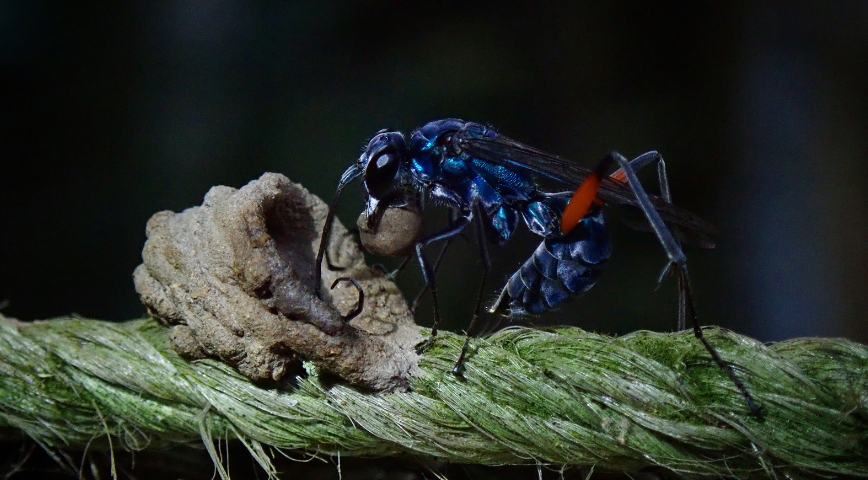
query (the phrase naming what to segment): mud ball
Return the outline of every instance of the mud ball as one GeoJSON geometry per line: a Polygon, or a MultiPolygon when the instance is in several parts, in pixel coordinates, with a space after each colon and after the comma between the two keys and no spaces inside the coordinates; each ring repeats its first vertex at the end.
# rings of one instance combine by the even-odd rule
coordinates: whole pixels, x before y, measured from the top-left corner
{"type": "Polygon", "coordinates": [[[357,221],[362,245],[369,252],[375,255],[386,256],[404,256],[411,252],[414,245],[419,239],[422,233],[423,225],[421,211],[415,206],[410,205],[399,207],[391,207],[386,209],[378,225],[373,229],[368,228],[367,216],[362,212],[357,221]]]}

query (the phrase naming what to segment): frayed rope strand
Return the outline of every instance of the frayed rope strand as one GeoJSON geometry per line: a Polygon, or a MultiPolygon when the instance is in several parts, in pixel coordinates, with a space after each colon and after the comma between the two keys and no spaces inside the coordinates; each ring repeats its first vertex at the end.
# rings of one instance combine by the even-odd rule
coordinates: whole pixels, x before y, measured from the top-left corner
{"type": "Polygon", "coordinates": [[[456,462],[491,464],[540,463],[628,472],[655,465],[689,476],[761,477],[848,474],[868,477],[868,347],[842,339],[807,338],[766,345],[722,329],[708,328],[704,332],[726,361],[731,363],[762,407],[762,415],[752,416],[724,372],[715,365],[691,333],[637,332],[617,339],[570,328],[543,330],[512,328],[472,342],[463,379],[449,374],[464,338],[444,332],[420,360],[424,374],[414,378],[409,393],[371,394],[344,385],[321,382],[312,366],[296,386],[284,391],[257,387],[228,366],[209,360],[187,362],[170,349],[166,328],[151,319],[117,323],[69,318],[24,325],[0,317],[0,436],[29,436],[42,445],[63,449],[108,448],[107,430],[115,447],[136,450],[179,443],[200,443],[206,433],[216,439],[240,438],[261,465],[270,465],[266,446],[355,456],[407,454],[436,457],[456,462]]]}

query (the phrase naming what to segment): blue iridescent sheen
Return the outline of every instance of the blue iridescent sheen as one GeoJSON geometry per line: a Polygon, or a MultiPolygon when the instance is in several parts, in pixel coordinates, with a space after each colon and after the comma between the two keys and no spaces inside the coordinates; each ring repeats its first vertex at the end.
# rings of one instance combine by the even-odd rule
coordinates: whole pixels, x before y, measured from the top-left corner
{"type": "Polygon", "coordinates": [[[509,280],[495,308],[511,315],[521,316],[540,313],[554,308],[571,296],[581,295],[594,286],[611,252],[611,241],[604,224],[604,218],[600,209],[596,208],[582,219],[577,227],[565,236],[560,237],[552,236],[545,238],[531,256],[509,280]]]}
{"type": "MultiPolygon", "coordinates": [[[[692,237],[700,247],[713,248],[714,227],[691,213],[672,205],[662,156],[653,150],[630,160],[613,151],[592,170],[508,138],[483,125],[454,119],[443,119],[426,124],[407,139],[398,131],[381,130],[369,143],[357,162],[343,173],[326,217],[316,259],[315,291],[320,300],[326,300],[322,290],[322,268],[341,192],[351,181],[361,177],[366,194],[365,216],[368,229],[376,231],[389,208],[411,207],[407,211],[420,213],[427,200],[448,207],[452,213],[447,229],[421,239],[410,239],[433,301],[435,319],[429,340],[419,346],[420,351],[431,345],[441,318],[437,298],[434,266],[425,258],[424,247],[439,241],[449,241],[474,222],[483,263],[481,285],[490,271],[486,238],[500,246],[509,240],[521,218],[532,232],[544,238],[531,257],[511,276],[491,312],[514,316],[537,314],[557,307],[569,297],[584,294],[596,282],[612,251],[600,206],[604,204],[640,209],[670,260],[665,272],[676,276],[679,286],[679,325],[683,328],[688,318],[704,347],[743,395],[753,415],[760,413],[750,394],[730,366],[703,337],[697,318],[682,242],[692,237]],[[586,185],[592,187],[595,200],[576,226],[563,235],[559,224],[572,191],[586,185]],[[636,176],[635,170],[656,162],[661,192],[660,196],[647,195],[636,176]],[[571,191],[554,193],[538,190],[537,178],[552,181],[571,191]],[[608,171],[616,163],[620,170],[609,176],[608,171]]],[[[469,343],[468,336],[451,373],[461,376],[469,343]]],[[[356,310],[343,317],[347,322],[360,313],[364,302],[362,288],[353,280],[360,296],[356,310]]],[[[481,289],[470,328],[478,316],[482,295],[481,289]]],[[[405,249],[396,245],[395,254],[405,249]]],[[[588,208],[582,203],[576,210],[588,208]]]]}
{"type": "MultiPolygon", "coordinates": [[[[476,211],[481,212],[487,238],[500,247],[509,240],[521,219],[531,232],[544,238],[534,254],[510,279],[492,311],[508,315],[520,316],[539,313],[555,308],[571,296],[583,294],[594,285],[610,254],[611,244],[601,212],[597,209],[582,220],[578,227],[565,236],[560,233],[560,219],[572,192],[551,193],[540,190],[530,173],[470,155],[457,146],[452,137],[459,134],[463,139],[498,138],[495,130],[481,124],[453,119],[431,121],[410,135],[406,147],[394,137],[401,134],[394,132],[380,133],[385,139],[373,138],[367,152],[383,150],[382,144],[394,143],[401,159],[398,177],[402,181],[401,191],[418,192],[421,197],[452,209],[459,216],[469,218],[476,211]]],[[[369,198],[368,213],[372,213],[380,200],[369,198]]],[[[372,155],[363,155],[359,162],[371,162],[372,155]]]]}

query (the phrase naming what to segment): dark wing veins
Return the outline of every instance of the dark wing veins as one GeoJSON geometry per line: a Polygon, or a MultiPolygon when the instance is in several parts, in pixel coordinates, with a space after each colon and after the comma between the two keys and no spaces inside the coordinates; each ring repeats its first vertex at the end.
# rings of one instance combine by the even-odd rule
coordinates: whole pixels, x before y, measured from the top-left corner
{"type": "MultiPolygon", "coordinates": [[[[565,159],[537,149],[498,134],[497,138],[460,136],[455,138],[461,150],[476,158],[489,162],[506,166],[537,178],[545,178],[562,184],[569,189],[576,189],[592,170],[565,159]]],[[[698,216],[686,210],[665,202],[660,196],[649,195],[652,203],[664,221],[692,231],[693,235],[706,240],[697,243],[713,246],[710,237],[717,234],[716,228],[698,216]]],[[[631,188],[625,183],[605,177],[596,196],[609,204],[640,208],[631,188]]]]}

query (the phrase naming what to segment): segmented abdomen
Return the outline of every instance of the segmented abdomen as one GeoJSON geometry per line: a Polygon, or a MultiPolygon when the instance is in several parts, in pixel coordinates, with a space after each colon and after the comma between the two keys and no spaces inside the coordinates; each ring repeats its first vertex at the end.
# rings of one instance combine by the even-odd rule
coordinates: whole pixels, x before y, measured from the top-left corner
{"type": "Polygon", "coordinates": [[[505,315],[522,316],[541,313],[555,308],[569,297],[583,294],[595,284],[611,252],[611,240],[606,230],[602,214],[599,208],[582,219],[578,226],[565,236],[557,238],[547,238],[543,240],[533,254],[509,280],[491,311],[505,315]]]}

